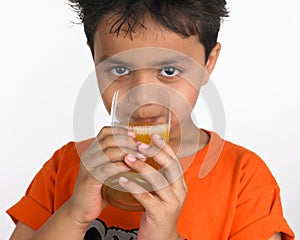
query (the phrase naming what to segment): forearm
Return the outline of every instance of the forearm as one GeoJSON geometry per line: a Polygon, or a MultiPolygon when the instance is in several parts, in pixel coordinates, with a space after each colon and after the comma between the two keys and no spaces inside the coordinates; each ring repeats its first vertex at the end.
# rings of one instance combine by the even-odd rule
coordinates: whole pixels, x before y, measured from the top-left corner
{"type": "Polygon", "coordinates": [[[55,239],[66,240],[82,240],[88,227],[88,223],[82,224],[76,221],[69,209],[68,203],[67,203],[59,209],[42,227],[38,230],[30,240],[51,240],[55,239]]]}

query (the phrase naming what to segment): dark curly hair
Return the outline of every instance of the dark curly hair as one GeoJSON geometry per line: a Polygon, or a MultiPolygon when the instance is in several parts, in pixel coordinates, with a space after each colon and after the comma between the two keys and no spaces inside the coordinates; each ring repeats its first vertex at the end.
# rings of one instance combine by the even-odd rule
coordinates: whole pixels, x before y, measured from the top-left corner
{"type": "Polygon", "coordinates": [[[94,35],[100,20],[105,16],[110,16],[115,17],[111,27],[110,32],[118,35],[122,27],[126,27],[126,33],[131,34],[139,27],[146,28],[143,23],[145,16],[149,16],[164,27],[184,37],[188,37],[194,35],[198,35],[200,42],[204,45],[206,58],[207,60],[212,49],[216,44],[222,18],[229,16],[226,7],[226,0],[69,0],[69,4],[77,13],[81,21],[84,25],[84,30],[93,55],[94,35]]]}

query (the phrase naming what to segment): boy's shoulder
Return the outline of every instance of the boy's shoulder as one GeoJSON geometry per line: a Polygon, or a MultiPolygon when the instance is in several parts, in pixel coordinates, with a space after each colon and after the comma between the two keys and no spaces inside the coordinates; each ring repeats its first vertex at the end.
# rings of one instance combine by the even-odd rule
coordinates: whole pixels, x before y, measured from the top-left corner
{"type": "Polygon", "coordinates": [[[258,154],[251,150],[245,147],[231,142],[224,139],[224,145],[222,151],[220,155],[219,164],[220,169],[227,171],[231,168],[232,173],[230,173],[240,179],[240,185],[246,184],[247,185],[249,181],[253,182],[249,185],[256,185],[257,187],[262,184],[263,185],[278,185],[275,179],[265,161],[258,154]]]}
{"type": "Polygon", "coordinates": [[[216,155],[218,154],[219,157],[223,159],[233,159],[237,160],[248,159],[256,159],[261,161],[262,159],[253,151],[241,145],[235,143],[231,141],[224,138],[220,137],[218,133],[214,132],[210,132],[208,131],[210,138],[208,145],[206,146],[207,150],[206,149],[206,154],[212,154],[208,152],[211,152],[216,155]]]}
{"type": "Polygon", "coordinates": [[[251,150],[245,147],[224,139],[220,137],[217,133],[213,132],[209,132],[210,136],[210,140],[206,147],[202,151],[203,153],[198,154],[200,158],[204,158],[201,161],[200,172],[200,176],[204,177],[213,172],[218,173],[222,175],[231,172],[230,175],[242,174],[242,176],[245,172],[248,176],[259,174],[259,173],[263,175],[266,174],[272,176],[264,160],[257,154],[251,150]]]}

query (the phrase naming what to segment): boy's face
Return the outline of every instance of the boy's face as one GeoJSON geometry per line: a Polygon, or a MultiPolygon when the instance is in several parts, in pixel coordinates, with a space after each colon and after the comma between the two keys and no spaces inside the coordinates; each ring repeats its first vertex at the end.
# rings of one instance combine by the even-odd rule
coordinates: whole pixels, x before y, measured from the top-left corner
{"type": "MultiPolygon", "coordinates": [[[[94,36],[94,58],[95,66],[105,66],[100,68],[97,74],[99,86],[104,104],[109,113],[112,97],[115,91],[123,87],[131,88],[141,84],[161,84],[162,87],[166,86],[174,91],[180,98],[184,99],[185,105],[189,105],[191,108],[195,105],[201,85],[205,84],[209,75],[213,69],[219,53],[220,46],[217,44],[208,60],[205,64],[205,50],[197,36],[193,36],[184,38],[177,34],[158,25],[152,19],[147,19],[144,24],[147,29],[137,28],[130,38],[130,34],[125,35],[125,29],[121,29],[119,36],[109,33],[112,23],[104,19],[100,23],[94,36]],[[174,58],[177,54],[178,60],[184,69],[191,68],[187,71],[185,78],[185,73],[180,74],[180,67],[178,67],[178,63],[174,63],[174,58]],[[104,70],[109,65],[110,76],[114,73],[113,80],[106,81],[104,70]],[[190,58],[183,62],[184,56],[190,58]],[[147,62],[156,62],[155,66],[147,62]],[[115,59],[122,59],[121,63],[115,59]],[[141,65],[135,67],[132,65],[141,65]]],[[[179,109],[179,113],[187,109],[186,106],[181,106],[181,111],[179,105],[175,104],[179,109]]]]}

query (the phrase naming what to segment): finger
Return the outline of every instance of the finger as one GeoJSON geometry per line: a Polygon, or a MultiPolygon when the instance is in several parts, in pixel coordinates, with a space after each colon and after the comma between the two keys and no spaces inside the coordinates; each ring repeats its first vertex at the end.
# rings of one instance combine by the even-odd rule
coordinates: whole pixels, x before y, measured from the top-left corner
{"type": "Polygon", "coordinates": [[[128,135],[118,134],[114,134],[116,135],[108,135],[98,141],[101,149],[105,150],[107,148],[112,147],[129,148],[134,150],[137,151],[137,143],[133,138],[128,135]]]}
{"type": "Polygon", "coordinates": [[[88,149],[82,153],[81,158],[84,163],[85,161],[89,168],[92,168],[100,164],[111,161],[118,161],[123,160],[125,154],[133,154],[139,158],[146,158],[141,154],[136,152],[137,150],[137,145],[134,139],[135,136],[134,133],[130,132],[123,128],[118,127],[114,128],[110,127],[105,127],[101,130],[102,134],[102,138],[99,140],[97,137],[88,149]],[[108,135],[115,131],[115,132],[119,134],[115,135],[108,135]],[[116,150],[117,147],[121,148],[123,152],[116,150]]]}
{"type": "Polygon", "coordinates": [[[159,148],[163,150],[163,151],[167,153],[175,159],[177,158],[177,157],[170,145],[159,135],[159,134],[155,133],[151,135],[151,139],[154,144],[159,148]]]}
{"type": "Polygon", "coordinates": [[[139,160],[130,155],[127,155],[124,160],[127,165],[136,172],[140,174],[147,182],[151,184],[152,188],[151,187],[150,191],[156,191],[163,188],[168,187],[169,183],[165,177],[158,171],[150,165],[148,164],[144,161],[139,160]]]}
{"type": "Polygon", "coordinates": [[[99,165],[111,162],[119,162],[119,161],[123,162],[125,156],[127,155],[131,155],[142,160],[144,160],[147,158],[144,155],[131,149],[126,148],[113,147],[106,149],[103,151],[96,152],[95,154],[89,154],[89,156],[84,158],[85,157],[82,157],[82,161],[87,167],[87,168],[91,170],[99,166],[99,165]]]}
{"type": "Polygon", "coordinates": [[[101,130],[91,145],[88,149],[89,152],[91,153],[95,153],[107,147],[108,146],[102,145],[99,144],[105,142],[104,139],[109,136],[115,135],[115,138],[118,139],[118,136],[116,135],[122,135],[131,138],[126,138],[127,141],[130,141],[131,144],[135,142],[134,140],[136,137],[135,133],[126,129],[122,127],[112,127],[106,126],[101,129],[101,130]]]}
{"type": "Polygon", "coordinates": [[[104,151],[105,156],[107,156],[111,162],[119,161],[123,161],[126,155],[132,156],[139,159],[144,161],[146,160],[146,156],[141,153],[128,148],[123,148],[115,147],[113,148],[109,148],[104,151]]]}
{"type": "MultiPolygon", "coordinates": [[[[139,148],[140,152],[143,152],[143,150],[146,150],[148,155],[146,156],[154,157],[159,154],[164,153],[172,157],[170,158],[178,160],[178,159],[176,155],[171,147],[159,134],[155,133],[151,135],[152,144],[153,142],[154,144],[154,146],[150,146],[144,143],[139,142],[138,145],[138,150],[139,148]]],[[[161,162],[162,165],[164,165],[168,164],[168,162],[161,162]]]]}
{"type": "MultiPolygon", "coordinates": [[[[123,127],[119,127],[115,126],[114,127],[110,126],[104,126],[98,134],[97,137],[98,141],[99,140],[108,135],[118,134],[122,134],[124,135],[129,134],[127,133],[131,131],[129,131],[127,131],[129,130],[123,127]]],[[[132,131],[131,134],[133,137],[134,135],[133,133],[132,135],[132,131]]]]}
{"type": "Polygon", "coordinates": [[[154,214],[155,215],[159,209],[157,209],[163,205],[164,210],[171,209],[172,213],[175,209],[180,209],[183,203],[184,202],[180,199],[176,199],[174,195],[172,194],[171,193],[169,201],[162,201],[155,195],[146,191],[145,189],[136,183],[132,181],[131,181],[124,177],[120,177],[119,180],[119,185],[129,192],[134,196],[136,200],[140,202],[141,204],[150,215],[154,214]]]}
{"type": "MultiPolygon", "coordinates": [[[[179,179],[171,184],[167,180],[161,173],[146,163],[141,161],[137,159],[128,158],[126,155],[125,160],[127,165],[138,173],[151,185],[152,189],[145,188],[150,191],[154,191],[157,196],[162,202],[169,203],[173,201],[177,201],[178,203],[183,204],[186,196],[187,191],[184,179],[179,179]]],[[[136,184],[140,185],[140,181],[133,180],[136,184]]],[[[141,188],[136,190],[141,191],[141,188]]]]}
{"type": "MultiPolygon", "coordinates": [[[[186,191],[186,187],[183,176],[183,172],[179,161],[176,156],[174,157],[173,157],[175,154],[170,155],[161,149],[160,149],[156,146],[150,146],[142,143],[138,145],[138,150],[146,156],[150,156],[162,167],[160,171],[174,188],[181,193],[187,192],[186,191]]],[[[174,152],[173,151],[169,149],[169,145],[165,143],[163,148],[170,153],[174,152]]],[[[156,143],[161,140],[155,139],[156,143]]]]}
{"type": "Polygon", "coordinates": [[[138,145],[138,148],[139,152],[140,152],[146,156],[151,157],[158,163],[161,167],[160,171],[163,173],[170,183],[174,182],[182,176],[182,170],[179,161],[176,156],[175,158],[164,151],[155,146],[153,146],[147,145],[143,143],[138,145]]]}
{"type": "Polygon", "coordinates": [[[136,200],[140,202],[146,210],[156,209],[159,201],[154,195],[147,191],[142,187],[136,183],[132,181],[131,181],[124,177],[120,177],[119,180],[119,185],[129,192],[134,196],[136,200]]]}
{"type": "Polygon", "coordinates": [[[99,182],[103,184],[107,179],[121,173],[128,172],[132,170],[123,162],[118,162],[112,163],[108,162],[110,163],[103,164],[89,171],[93,177],[97,179],[99,182]]]}
{"type": "MultiPolygon", "coordinates": [[[[174,196],[173,190],[170,186],[170,184],[164,176],[158,171],[148,164],[144,162],[137,159],[131,159],[126,156],[125,159],[126,164],[132,169],[138,173],[139,173],[142,178],[146,180],[151,186],[149,189],[149,186],[146,190],[150,191],[155,192],[155,193],[162,201],[167,202],[172,201],[175,195],[174,196]]],[[[141,181],[137,181],[132,181],[139,185],[141,181]]]]}

